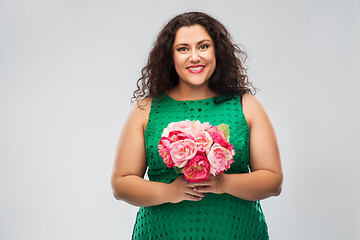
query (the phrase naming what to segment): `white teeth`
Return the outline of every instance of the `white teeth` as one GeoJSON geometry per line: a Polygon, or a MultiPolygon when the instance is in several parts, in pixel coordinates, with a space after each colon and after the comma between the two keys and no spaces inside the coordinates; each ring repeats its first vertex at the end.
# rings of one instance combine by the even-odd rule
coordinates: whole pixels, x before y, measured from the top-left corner
{"type": "Polygon", "coordinates": [[[203,68],[204,68],[204,66],[201,66],[197,67],[190,67],[187,69],[194,70],[199,70],[203,68]]]}

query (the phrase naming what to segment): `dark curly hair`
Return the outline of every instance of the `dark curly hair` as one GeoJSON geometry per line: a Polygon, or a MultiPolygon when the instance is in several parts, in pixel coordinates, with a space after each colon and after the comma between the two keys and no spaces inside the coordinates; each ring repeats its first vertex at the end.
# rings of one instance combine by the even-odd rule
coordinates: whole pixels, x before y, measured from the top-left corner
{"type": "Polygon", "coordinates": [[[248,80],[247,71],[244,65],[248,55],[237,45],[233,43],[230,35],[225,26],[214,18],[202,12],[187,12],[177,16],[170,20],[160,32],[154,45],[148,57],[147,64],[141,71],[142,76],[137,80],[137,90],[134,91],[132,100],[138,101],[147,97],[163,96],[171,89],[177,85],[179,78],[173,63],[173,45],[177,30],[185,26],[190,26],[198,24],[204,27],[214,42],[216,62],[216,69],[208,81],[209,88],[219,96],[224,95],[234,96],[235,95],[242,95],[246,93],[255,94],[256,90],[248,80]]]}

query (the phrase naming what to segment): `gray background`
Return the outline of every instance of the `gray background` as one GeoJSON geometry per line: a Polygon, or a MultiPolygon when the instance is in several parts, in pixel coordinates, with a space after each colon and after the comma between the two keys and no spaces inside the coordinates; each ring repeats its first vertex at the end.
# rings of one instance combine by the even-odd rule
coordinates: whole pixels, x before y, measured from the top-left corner
{"type": "Polygon", "coordinates": [[[243,44],[249,55],[248,65],[250,78],[261,91],[256,95],[270,115],[277,134],[282,157],[285,180],[282,195],[262,201],[263,207],[272,239],[360,239],[359,198],[359,112],[360,4],[357,0],[274,1],[186,1],[44,0],[0,0],[0,9],[0,239],[130,239],[137,208],[113,198],[110,183],[111,172],[117,139],[123,123],[130,108],[130,99],[140,72],[159,30],[172,17],[185,11],[203,10],[217,18],[227,26],[236,42],[243,44]]]}

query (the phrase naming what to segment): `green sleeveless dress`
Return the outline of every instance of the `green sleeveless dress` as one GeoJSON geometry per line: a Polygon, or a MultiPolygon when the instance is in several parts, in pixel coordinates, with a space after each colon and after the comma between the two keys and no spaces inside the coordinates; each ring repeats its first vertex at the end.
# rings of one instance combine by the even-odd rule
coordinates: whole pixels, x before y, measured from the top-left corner
{"type": "MultiPolygon", "coordinates": [[[[137,214],[132,236],[133,240],[163,239],[168,240],[202,240],[241,239],[245,240],[269,239],[267,225],[259,201],[248,201],[226,194],[219,194],[207,193],[203,199],[197,202],[185,201],[175,204],[169,203],[148,207],[140,207],[137,214]]],[[[158,144],[163,130],[169,123],[186,120],[198,120],[202,122],[208,122],[214,126],[224,123],[230,126],[230,142],[233,146],[235,151],[234,162],[225,174],[249,173],[249,129],[243,113],[239,96],[221,100],[221,97],[198,100],[180,101],[175,100],[166,95],[160,101],[157,97],[153,99],[148,122],[145,132],[145,141],[149,180],[159,182],[170,183],[175,180],[178,176],[173,169],[166,166],[158,152],[158,144]]]]}

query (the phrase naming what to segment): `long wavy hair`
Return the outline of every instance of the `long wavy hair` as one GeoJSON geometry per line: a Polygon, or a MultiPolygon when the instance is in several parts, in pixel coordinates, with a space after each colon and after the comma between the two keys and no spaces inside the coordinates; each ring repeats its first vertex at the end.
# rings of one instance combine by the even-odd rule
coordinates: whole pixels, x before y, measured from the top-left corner
{"type": "Polygon", "coordinates": [[[186,12],[175,17],[168,22],[158,35],[153,48],[149,54],[146,66],[141,71],[141,76],[137,82],[137,90],[134,91],[132,101],[138,101],[147,97],[163,96],[170,90],[178,84],[179,78],[173,63],[173,45],[177,31],[182,27],[187,26],[187,27],[198,24],[204,27],[214,42],[216,62],[216,69],[208,81],[209,88],[219,96],[222,95],[242,95],[246,93],[255,94],[256,90],[248,79],[247,70],[244,65],[248,55],[237,45],[233,43],[230,35],[224,25],[214,18],[202,12],[186,12]]]}

